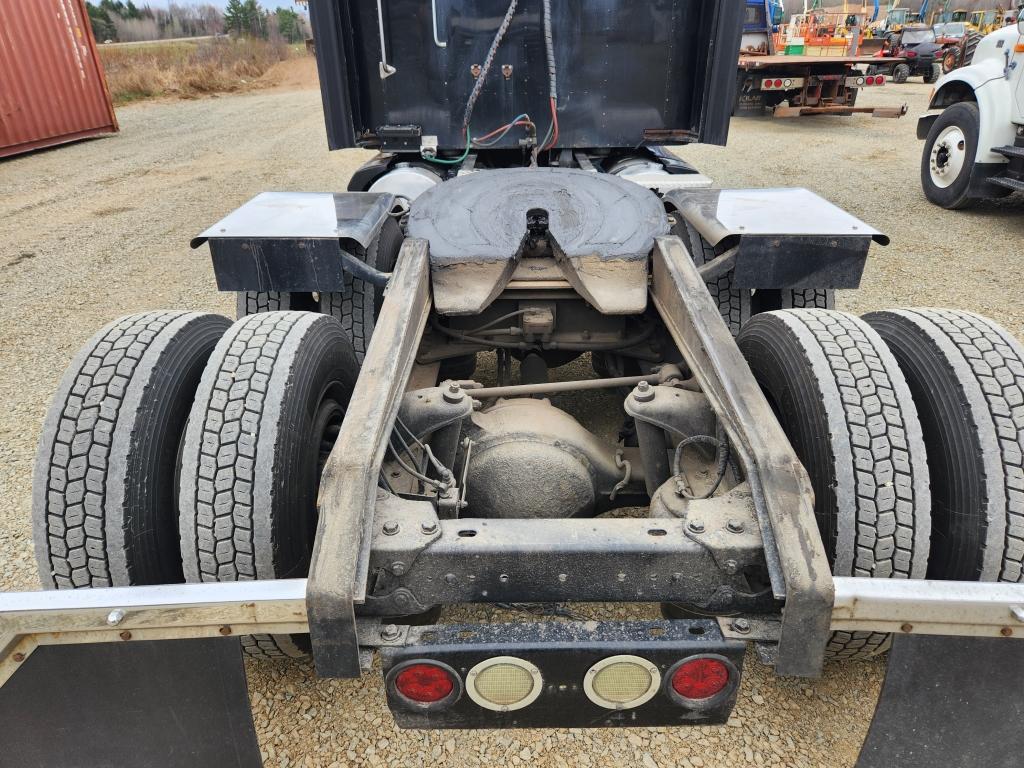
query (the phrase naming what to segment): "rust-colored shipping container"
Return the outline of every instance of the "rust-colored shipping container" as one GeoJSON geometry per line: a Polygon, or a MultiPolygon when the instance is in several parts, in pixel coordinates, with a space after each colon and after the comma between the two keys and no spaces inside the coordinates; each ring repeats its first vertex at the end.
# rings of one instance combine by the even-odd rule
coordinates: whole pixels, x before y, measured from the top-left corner
{"type": "Polygon", "coordinates": [[[0,0],[0,157],[116,131],[118,126],[83,0],[0,0]]]}

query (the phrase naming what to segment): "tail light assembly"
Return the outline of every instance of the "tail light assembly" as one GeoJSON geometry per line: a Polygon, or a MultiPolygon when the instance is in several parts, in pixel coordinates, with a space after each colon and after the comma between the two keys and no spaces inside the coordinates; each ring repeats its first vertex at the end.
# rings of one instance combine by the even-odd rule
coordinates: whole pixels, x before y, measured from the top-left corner
{"type": "Polygon", "coordinates": [[[642,705],[651,700],[658,692],[661,682],[661,673],[657,665],[636,655],[616,655],[599,660],[588,669],[583,682],[584,692],[590,701],[605,709],[631,709],[642,705]]]}
{"type": "Polygon", "coordinates": [[[472,701],[485,709],[497,712],[508,712],[518,710],[530,705],[542,694],[543,678],[538,668],[533,664],[523,659],[511,656],[499,656],[481,661],[468,671],[466,681],[467,693],[472,701]]]}
{"type": "Polygon", "coordinates": [[[706,654],[687,658],[678,662],[668,671],[665,689],[667,695],[678,704],[693,708],[706,707],[733,694],[739,678],[738,671],[727,658],[713,654],[706,654]]]}
{"type": "Polygon", "coordinates": [[[802,88],[804,82],[804,78],[794,77],[789,77],[785,78],[764,78],[761,82],[761,90],[768,90],[775,91],[802,88]]]}
{"type": "Polygon", "coordinates": [[[659,725],[707,725],[725,723],[735,703],[743,663],[744,643],[724,638],[715,620],[698,619],[651,622],[540,622],[535,624],[443,625],[410,628],[402,646],[380,648],[388,702],[397,723],[406,728],[652,726],[659,725]]]}
{"type": "Polygon", "coordinates": [[[845,82],[848,88],[856,88],[880,85],[883,85],[885,81],[885,75],[871,75],[851,77],[847,77],[845,82]]]}
{"type": "Polygon", "coordinates": [[[396,695],[408,707],[423,710],[439,710],[447,708],[459,700],[463,691],[463,684],[457,672],[446,664],[432,660],[411,660],[398,665],[390,670],[385,681],[389,691],[396,695]]]}

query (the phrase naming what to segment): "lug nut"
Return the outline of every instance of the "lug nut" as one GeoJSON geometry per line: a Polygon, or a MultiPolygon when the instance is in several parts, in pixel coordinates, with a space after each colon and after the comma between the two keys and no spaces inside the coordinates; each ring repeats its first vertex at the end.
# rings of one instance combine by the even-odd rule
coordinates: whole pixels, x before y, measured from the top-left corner
{"type": "Polygon", "coordinates": [[[106,621],[109,626],[118,626],[125,617],[125,612],[120,609],[113,609],[108,615],[106,621]]]}
{"type": "Polygon", "coordinates": [[[730,519],[727,524],[728,530],[733,533],[742,533],[744,530],[744,525],[742,521],[737,519],[730,519]]]}
{"type": "Polygon", "coordinates": [[[751,626],[748,620],[744,618],[737,618],[732,622],[731,627],[737,633],[745,634],[750,632],[751,626]]]}
{"type": "Polygon", "coordinates": [[[384,523],[382,527],[383,534],[391,536],[399,533],[400,529],[398,522],[390,520],[384,523]]]}
{"type": "Polygon", "coordinates": [[[634,399],[640,402],[648,402],[654,399],[655,395],[655,389],[651,387],[648,381],[642,379],[636,386],[633,393],[634,399]]]}
{"type": "Polygon", "coordinates": [[[399,561],[394,561],[391,566],[391,572],[396,576],[403,576],[406,572],[406,566],[403,562],[399,561]]]}
{"type": "Polygon", "coordinates": [[[421,531],[423,534],[430,535],[434,533],[438,530],[438,526],[435,522],[429,521],[431,522],[425,522],[421,524],[421,531]]]}
{"type": "Polygon", "coordinates": [[[456,382],[450,382],[443,392],[443,398],[446,402],[454,404],[459,402],[464,398],[464,393],[460,385],[456,382]]]}
{"type": "Polygon", "coordinates": [[[400,631],[397,625],[393,624],[388,624],[381,629],[381,637],[383,640],[390,641],[397,639],[400,635],[400,631]]]}
{"type": "Polygon", "coordinates": [[[687,526],[688,530],[694,533],[700,533],[704,532],[705,528],[703,521],[697,519],[693,519],[688,522],[687,526]]]}

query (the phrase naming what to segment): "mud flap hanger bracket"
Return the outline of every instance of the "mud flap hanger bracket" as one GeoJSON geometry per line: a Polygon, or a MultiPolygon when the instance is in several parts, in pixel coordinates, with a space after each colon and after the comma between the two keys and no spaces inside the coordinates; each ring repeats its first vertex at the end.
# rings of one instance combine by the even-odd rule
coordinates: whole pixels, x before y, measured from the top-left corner
{"type": "Polygon", "coordinates": [[[345,288],[345,272],[379,287],[387,286],[390,275],[366,264],[358,255],[369,248],[394,208],[396,200],[392,194],[365,192],[323,193],[267,192],[258,195],[191,240],[190,246],[195,249],[208,241],[218,288],[223,291],[338,292],[345,288]]]}
{"type": "Polygon", "coordinates": [[[888,237],[821,197],[803,188],[774,189],[677,189],[665,194],[665,201],[719,253],[731,249],[735,260],[733,284],[740,288],[763,289],[803,288],[852,289],[859,286],[869,247],[873,243],[888,245],[888,237]]]}

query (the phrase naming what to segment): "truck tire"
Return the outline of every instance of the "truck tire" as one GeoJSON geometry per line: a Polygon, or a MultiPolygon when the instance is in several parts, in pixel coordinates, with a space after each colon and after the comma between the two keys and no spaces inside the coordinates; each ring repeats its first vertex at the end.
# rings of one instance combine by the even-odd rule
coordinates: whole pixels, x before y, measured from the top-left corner
{"type": "Polygon", "coordinates": [[[950,48],[943,53],[941,67],[942,73],[947,74],[958,67],[959,49],[955,48],[950,48]]]}
{"type": "MultiPolygon", "coordinates": [[[[777,309],[805,308],[835,309],[835,291],[831,289],[769,289],[755,292],[745,289],[732,288],[732,272],[716,280],[706,284],[732,334],[736,336],[744,324],[755,313],[777,309]]],[[[674,233],[680,235],[689,248],[698,267],[717,257],[712,246],[689,223],[684,221],[673,228],[674,233]]]]}
{"type": "Polygon", "coordinates": [[[910,66],[904,63],[901,63],[894,66],[891,77],[895,83],[902,84],[906,82],[911,72],[910,66]]]}
{"type": "MultiPolygon", "coordinates": [[[[734,288],[732,284],[732,271],[714,280],[705,283],[732,335],[736,336],[745,322],[751,317],[751,295],[749,290],[734,288]]],[[[700,235],[694,227],[677,214],[679,221],[673,228],[674,233],[680,236],[688,247],[696,266],[701,266],[713,260],[717,256],[712,245],[700,235]]]]}
{"type": "MultiPolygon", "coordinates": [[[[823,310],[785,310],[759,314],[746,325],[737,342],[809,476],[815,493],[815,512],[825,549],[835,575],[880,578],[923,578],[926,572],[930,537],[928,467],[921,427],[911,394],[895,358],[875,331],[866,322],[846,313],[823,310]]],[[[888,649],[888,635],[881,632],[833,632],[826,651],[832,659],[865,658],[888,649]]]]}
{"type": "Polygon", "coordinates": [[[246,316],[263,312],[280,311],[286,311],[291,309],[291,294],[284,292],[263,292],[250,291],[246,292],[236,292],[236,317],[240,319],[246,316]]]}
{"type": "Polygon", "coordinates": [[[277,311],[318,311],[318,301],[311,292],[280,292],[250,291],[248,292],[236,292],[236,317],[240,318],[253,314],[277,311]]]}
{"type": "Polygon", "coordinates": [[[974,161],[978,148],[980,119],[977,104],[973,102],[959,102],[946,108],[933,122],[925,141],[921,163],[921,183],[925,195],[930,202],[948,209],[964,209],[978,199],[970,195],[974,161]]]}
{"type": "Polygon", "coordinates": [[[179,448],[189,410],[206,361],[230,321],[217,315],[176,311],[154,311],[122,317],[106,326],[80,350],[65,373],[46,416],[35,465],[32,512],[35,550],[42,582],[45,588],[74,588],[180,583],[183,579],[177,543],[176,479],[179,448]]]}
{"type": "Polygon", "coordinates": [[[929,579],[1021,582],[1024,578],[1024,410],[1024,347],[1007,331],[987,318],[963,311],[940,309],[905,309],[871,313],[864,317],[888,344],[905,375],[920,416],[929,462],[933,504],[931,553],[927,575],[929,579]]]}
{"type": "MultiPolygon", "coordinates": [[[[358,361],[362,362],[383,301],[383,289],[355,278],[350,273],[344,273],[344,291],[324,293],[320,295],[320,311],[338,319],[347,336],[351,339],[358,361]]],[[[404,235],[398,223],[389,216],[384,222],[378,235],[362,255],[365,263],[381,272],[391,272],[394,268],[404,235]]]]}
{"type": "Polygon", "coordinates": [[[835,291],[831,289],[781,289],[781,309],[835,309],[835,291]]]}
{"type": "Polygon", "coordinates": [[[964,40],[962,60],[959,66],[967,66],[971,64],[977,48],[984,35],[977,32],[968,32],[964,40]]]}
{"type": "MultiPolygon", "coordinates": [[[[190,582],[240,581],[300,577],[307,575],[317,526],[317,494],[322,466],[338,433],[358,371],[353,347],[337,320],[315,312],[275,312],[249,316],[236,322],[220,340],[204,371],[188,421],[183,448],[180,487],[180,540],[185,579],[190,582]]],[[[257,635],[242,640],[246,652],[257,657],[303,657],[308,649],[308,637],[257,635]]]]}

